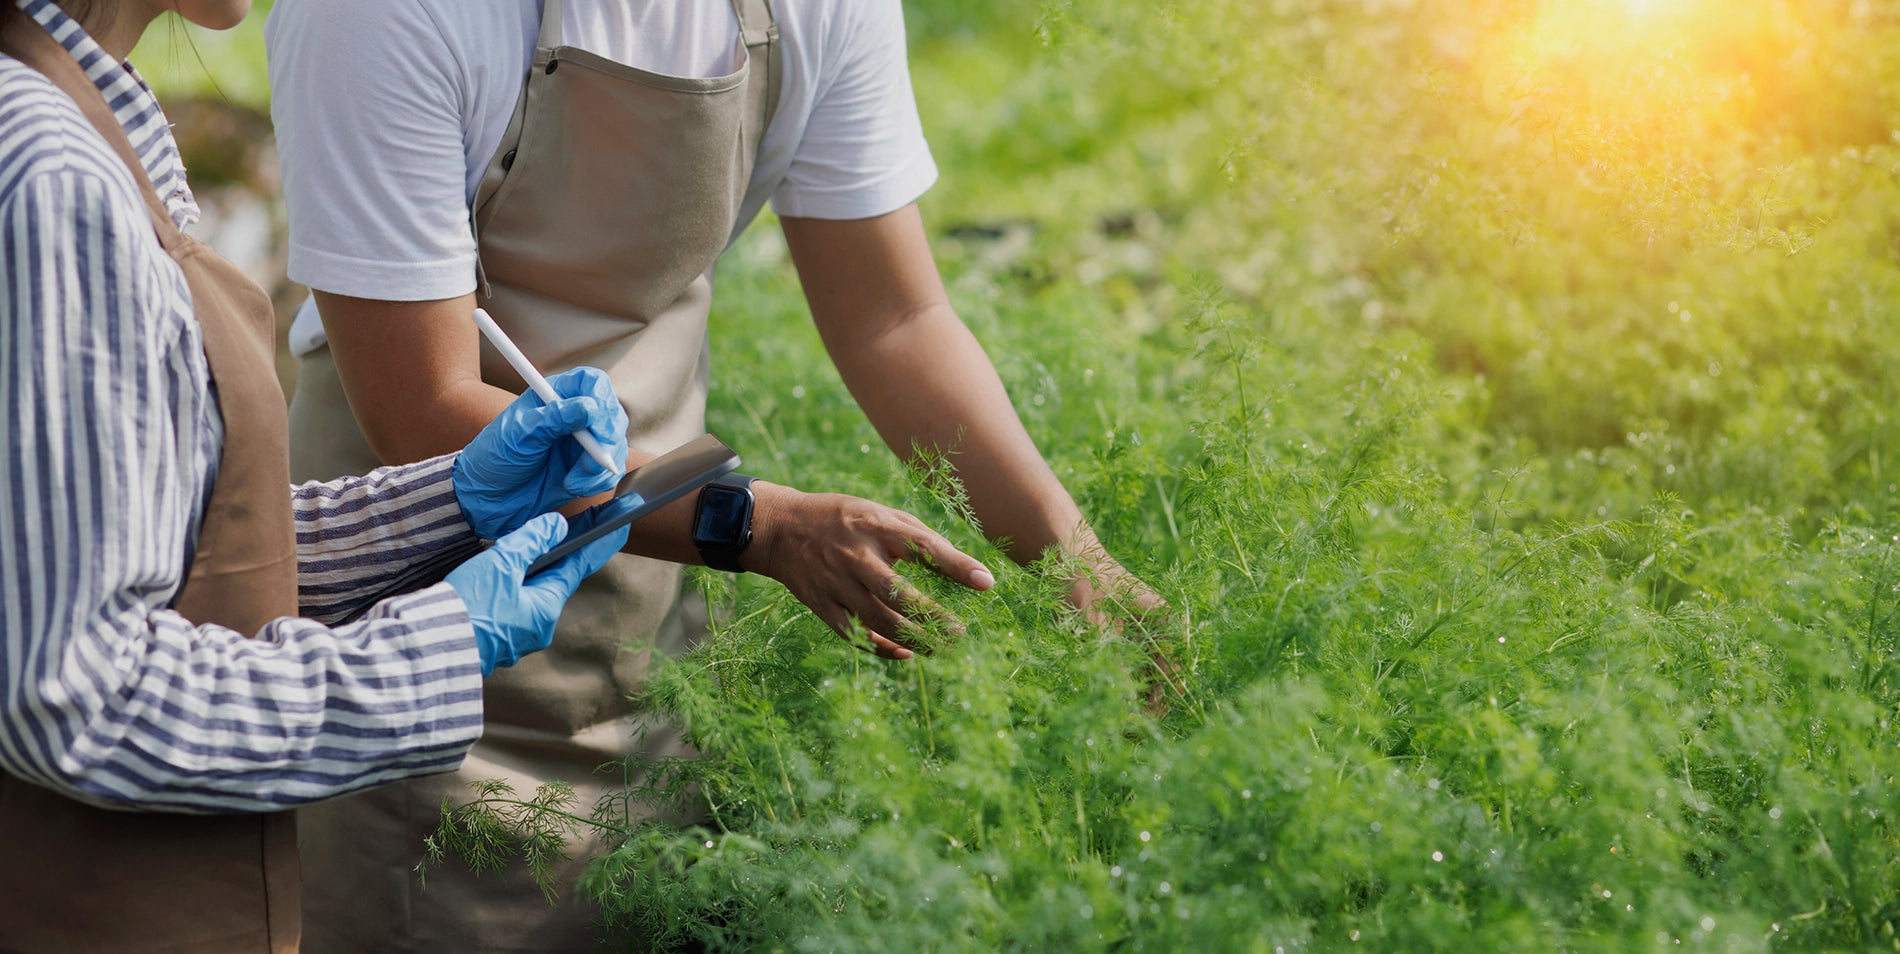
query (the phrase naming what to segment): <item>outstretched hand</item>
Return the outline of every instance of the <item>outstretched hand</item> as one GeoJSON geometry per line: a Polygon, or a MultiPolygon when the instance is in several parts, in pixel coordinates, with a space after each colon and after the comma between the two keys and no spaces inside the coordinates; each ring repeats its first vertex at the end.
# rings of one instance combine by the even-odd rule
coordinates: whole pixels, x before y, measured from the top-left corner
{"type": "Polygon", "coordinates": [[[1143,687],[1143,701],[1150,714],[1159,717],[1169,709],[1169,699],[1187,691],[1183,671],[1171,656],[1172,640],[1157,634],[1171,617],[1171,608],[1163,597],[1095,544],[1090,548],[1081,572],[1074,579],[1067,599],[1092,622],[1128,639],[1131,624],[1138,632],[1133,638],[1144,640],[1150,665],[1139,677],[1143,687]]]}
{"type": "Polygon", "coordinates": [[[1158,614],[1164,614],[1168,608],[1166,600],[1144,582],[1111,557],[1098,551],[1094,559],[1084,562],[1085,570],[1073,580],[1068,601],[1096,624],[1116,629],[1128,622],[1143,622],[1158,614]]]}
{"type": "Polygon", "coordinates": [[[886,659],[911,659],[932,623],[952,633],[962,633],[962,622],[902,578],[896,564],[909,560],[971,589],[988,590],[995,584],[990,571],[911,514],[861,498],[838,494],[810,494],[758,481],[754,539],[739,561],[744,568],[779,581],[818,617],[847,640],[869,639],[859,647],[886,659]]]}
{"type": "MultiPolygon", "coordinates": [[[[992,572],[911,514],[871,501],[842,494],[810,494],[759,480],[753,485],[757,501],[752,542],[739,560],[743,568],[777,580],[841,637],[882,658],[904,660],[925,649],[925,637],[933,628],[961,635],[963,623],[903,578],[896,565],[907,560],[979,592],[995,586],[992,572]]],[[[1067,599],[1091,621],[1125,637],[1131,625],[1150,632],[1170,617],[1167,601],[1095,544],[1086,550],[1067,599]]],[[[1143,633],[1151,665],[1141,676],[1145,702],[1152,715],[1166,713],[1169,699],[1186,691],[1181,670],[1172,659],[1168,643],[1143,633]]]]}

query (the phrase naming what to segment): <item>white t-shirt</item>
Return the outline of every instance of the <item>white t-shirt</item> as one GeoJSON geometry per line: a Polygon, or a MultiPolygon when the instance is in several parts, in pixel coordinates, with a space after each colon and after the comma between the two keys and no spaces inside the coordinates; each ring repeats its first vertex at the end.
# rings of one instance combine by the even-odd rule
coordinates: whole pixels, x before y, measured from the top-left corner
{"type": "MultiPolygon", "coordinates": [[[[289,276],[325,292],[380,300],[423,301],[455,297],[474,290],[476,251],[470,228],[470,203],[516,106],[538,33],[541,0],[277,0],[266,25],[272,104],[289,213],[289,276]]],[[[910,82],[900,0],[774,0],[782,65],[779,106],[763,140],[733,237],[747,226],[768,199],[780,215],[829,219],[869,218],[896,210],[918,199],[938,175],[922,131],[910,82]]],[[[648,71],[687,76],[722,76],[736,68],[737,19],[728,0],[565,0],[563,42],[648,71]]],[[[292,352],[306,355],[325,341],[316,309],[307,301],[290,332],[292,352]]]]}

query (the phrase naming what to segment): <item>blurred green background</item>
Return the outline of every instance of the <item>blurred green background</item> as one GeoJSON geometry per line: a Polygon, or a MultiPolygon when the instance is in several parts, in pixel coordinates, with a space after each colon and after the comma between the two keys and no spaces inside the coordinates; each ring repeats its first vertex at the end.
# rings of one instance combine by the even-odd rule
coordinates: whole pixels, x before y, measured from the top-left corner
{"type": "MultiPolygon", "coordinates": [[[[650,703],[690,726],[706,757],[658,776],[698,787],[718,808],[706,830],[625,830],[586,885],[612,915],[714,950],[1899,950],[1900,522],[1900,422],[1900,4],[1864,0],[1220,0],[1193,2],[909,2],[914,84],[943,177],[922,203],[954,302],[993,355],[1028,426],[1116,552],[1166,594],[1172,614],[1114,635],[1062,611],[1055,568],[1004,569],[996,597],[942,592],[972,633],[928,662],[885,667],[846,649],[771,582],[704,577],[729,619],[708,648],[662,673],[650,703]],[[1185,677],[1160,716],[1141,707],[1154,638],[1185,677]]],[[[942,481],[909,475],[887,454],[828,366],[770,221],[752,229],[721,264],[711,425],[768,478],[903,503],[999,566],[942,481]]],[[[231,37],[159,33],[135,58],[174,108],[194,173],[268,281],[281,229],[261,108],[260,12],[231,37]]],[[[479,802],[460,819],[559,833],[561,822],[479,802]]]]}

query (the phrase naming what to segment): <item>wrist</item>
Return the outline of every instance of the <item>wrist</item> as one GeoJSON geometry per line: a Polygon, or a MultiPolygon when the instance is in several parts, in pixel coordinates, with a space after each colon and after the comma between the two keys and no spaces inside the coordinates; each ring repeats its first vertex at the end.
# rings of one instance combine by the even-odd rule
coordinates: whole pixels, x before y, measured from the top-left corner
{"type": "Polygon", "coordinates": [[[456,451],[450,469],[450,484],[463,520],[477,537],[483,539],[493,539],[487,535],[476,514],[469,506],[469,495],[464,464],[466,455],[465,451],[456,451]]]}
{"type": "Polygon", "coordinates": [[[777,554],[783,545],[787,514],[795,507],[795,499],[803,494],[793,488],[760,479],[752,483],[754,499],[752,537],[751,542],[739,559],[740,565],[748,571],[771,577],[777,554]]]}
{"type": "Polygon", "coordinates": [[[1043,514],[1006,524],[983,524],[986,535],[1003,547],[1004,552],[1017,564],[1026,566],[1048,557],[1090,566],[1106,555],[1105,548],[1077,509],[1067,509],[1057,514],[1043,514]]]}

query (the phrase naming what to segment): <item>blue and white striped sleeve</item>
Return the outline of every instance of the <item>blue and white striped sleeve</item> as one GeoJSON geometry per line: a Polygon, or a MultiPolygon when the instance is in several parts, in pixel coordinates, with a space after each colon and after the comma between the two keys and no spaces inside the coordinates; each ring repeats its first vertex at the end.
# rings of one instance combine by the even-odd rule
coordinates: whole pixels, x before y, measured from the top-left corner
{"type": "Polygon", "coordinates": [[[438,554],[474,543],[476,538],[455,495],[451,473],[456,456],[451,454],[416,463],[379,468],[368,475],[300,485],[293,492],[298,547],[300,604],[303,616],[328,621],[343,618],[371,599],[395,575],[438,554]]]}
{"type": "Polygon", "coordinates": [[[254,635],[194,624],[167,608],[177,592],[205,479],[205,371],[194,324],[177,316],[183,277],[155,246],[146,215],[102,161],[82,156],[6,185],[0,207],[0,346],[0,520],[0,770],[104,807],[214,813],[279,809],[344,794],[403,777],[453,769],[482,731],[481,667],[465,608],[452,589],[441,584],[378,604],[364,621],[335,629],[307,619],[281,618],[254,635]]]}

